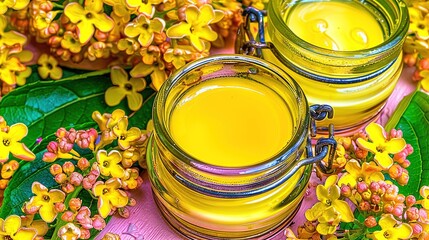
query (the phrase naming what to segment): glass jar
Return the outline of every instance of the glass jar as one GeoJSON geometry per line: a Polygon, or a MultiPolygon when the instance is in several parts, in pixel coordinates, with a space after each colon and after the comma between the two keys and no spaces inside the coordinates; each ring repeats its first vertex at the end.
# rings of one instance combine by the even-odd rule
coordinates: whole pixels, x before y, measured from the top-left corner
{"type": "MultiPolygon", "coordinates": [[[[255,238],[266,239],[283,229],[290,221],[297,211],[303,198],[314,162],[325,172],[329,166],[320,161],[328,155],[332,159],[336,146],[333,137],[319,139],[315,147],[314,154],[310,143],[309,134],[314,121],[330,115],[329,107],[324,105],[308,106],[305,96],[295,81],[279,68],[259,58],[242,55],[218,55],[194,61],[175,73],[163,84],[154,101],[153,112],[154,131],[150,138],[147,153],[147,166],[155,201],[168,224],[182,236],[194,239],[246,239],[255,238]],[[232,158],[227,164],[222,160],[228,156],[220,148],[213,145],[198,145],[208,137],[198,138],[199,131],[192,135],[193,124],[181,129],[176,129],[175,121],[180,119],[177,111],[194,100],[189,97],[224,87],[240,91],[249,86],[252,93],[265,93],[258,101],[273,97],[279,100],[280,107],[287,107],[290,121],[281,124],[288,124],[289,137],[273,154],[250,163],[232,158]],[[219,153],[200,157],[193,151],[195,147],[219,153]],[[175,135],[177,130],[185,130],[184,139],[175,135]],[[190,139],[194,145],[184,145],[190,139]]],[[[222,110],[207,106],[204,111],[213,112],[214,116],[223,114],[222,110]]],[[[198,124],[196,114],[201,114],[205,116],[206,112],[195,112],[187,123],[198,124]]],[[[221,108],[227,108],[234,104],[235,99],[227,99],[221,108]]],[[[223,131],[227,125],[232,124],[232,120],[223,122],[216,131],[223,131]]],[[[256,109],[256,102],[248,102],[246,108],[256,109]]],[[[251,121],[244,113],[240,121],[251,121]]],[[[253,131],[258,127],[251,125],[249,131],[253,131]]],[[[233,97],[242,94],[237,92],[233,97]]]]}
{"type": "Polygon", "coordinates": [[[252,8],[245,9],[246,20],[239,30],[236,45],[236,52],[256,55],[279,66],[295,79],[303,90],[310,104],[319,103],[328,104],[333,107],[335,115],[333,119],[327,119],[321,125],[334,124],[336,134],[349,135],[376,119],[392,92],[398,80],[402,70],[402,45],[408,29],[409,19],[407,8],[405,3],[399,0],[332,1],[270,0],[266,13],[252,8]],[[328,32],[330,28],[347,28],[349,23],[360,27],[350,26],[350,29],[328,32]],[[337,13],[351,11],[340,19],[336,19],[337,13]],[[257,24],[258,32],[251,29],[252,24],[257,24]],[[336,43],[344,41],[344,46],[336,43]],[[301,26],[308,24],[305,29],[301,26]],[[322,8],[324,4],[330,6],[322,8]],[[371,44],[370,39],[376,41],[371,44]],[[369,25],[373,24],[372,31],[369,25]],[[356,40],[356,44],[350,43],[356,40]]]}

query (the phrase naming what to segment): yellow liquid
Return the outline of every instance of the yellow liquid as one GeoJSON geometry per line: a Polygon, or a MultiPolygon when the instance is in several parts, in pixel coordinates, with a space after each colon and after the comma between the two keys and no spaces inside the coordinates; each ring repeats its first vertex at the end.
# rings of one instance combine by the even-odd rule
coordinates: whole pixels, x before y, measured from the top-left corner
{"type": "Polygon", "coordinates": [[[200,161],[212,165],[228,167],[239,167],[248,166],[260,163],[275,155],[285,146],[292,136],[293,127],[291,113],[285,101],[276,93],[260,83],[248,79],[229,77],[206,80],[190,89],[180,100],[173,111],[170,121],[170,131],[173,139],[183,150],[200,161]]]}
{"type": "Polygon", "coordinates": [[[327,49],[341,51],[349,51],[367,49],[375,46],[383,42],[384,38],[383,31],[374,16],[359,3],[351,2],[312,2],[308,3],[301,3],[291,8],[291,12],[287,16],[286,23],[291,30],[299,37],[312,44],[327,49]]]}

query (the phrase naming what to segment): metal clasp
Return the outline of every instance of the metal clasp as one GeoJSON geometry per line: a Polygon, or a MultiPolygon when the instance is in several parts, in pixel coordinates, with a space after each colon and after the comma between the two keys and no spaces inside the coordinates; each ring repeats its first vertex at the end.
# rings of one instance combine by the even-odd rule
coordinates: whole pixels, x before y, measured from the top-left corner
{"type": "Polygon", "coordinates": [[[252,7],[247,7],[243,12],[244,19],[243,23],[239,27],[237,33],[235,45],[235,52],[240,54],[253,55],[257,57],[262,57],[262,49],[266,48],[270,48],[265,40],[264,25],[264,18],[267,14],[267,12],[263,10],[259,10],[252,7]],[[250,26],[252,22],[257,22],[258,28],[256,36],[253,35],[252,30],[250,26]]]}
{"type": "MultiPolygon", "coordinates": [[[[303,159],[297,164],[296,168],[299,168],[305,165],[312,164],[316,164],[320,171],[326,174],[331,174],[333,171],[332,167],[336,149],[337,143],[334,137],[334,128],[333,124],[329,124],[329,135],[327,138],[323,137],[319,138],[315,144],[314,153],[313,152],[310,135],[307,140],[307,144],[306,148],[307,154],[307,158],[303,159]],[[327,155],[328,157],[327,165],[322,161],[327,155]]],[[[310,115],[311,119],[310,134],[312,137],[316,136],[316,121],[320,121],[326,118],[326,117],[331,118],[333,117],[333,110],[331,106],[327,105],[311,105],[310,108],[310,115]]]]}

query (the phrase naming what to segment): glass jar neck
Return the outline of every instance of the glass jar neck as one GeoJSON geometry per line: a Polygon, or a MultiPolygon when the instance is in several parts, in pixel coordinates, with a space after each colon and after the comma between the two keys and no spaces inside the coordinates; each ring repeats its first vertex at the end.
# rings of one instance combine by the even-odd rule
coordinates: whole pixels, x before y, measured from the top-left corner
{"type": "Polygon", "coordinates": [[[285,16],[286,9],[291,7],[296,4],[308,1],[278,0],[271,0],[268,6],[268,37],[280,55],[292,64],[300,67],[304,71],[318,75],[333,75],[340,78],[356,77],[372,73],[376,73],[387,66],[392,64],[398,57],[402,50],[402,44],[405,38],[409,23],[409,18],[406,4],[400,1],[392,0],[382,0],[356,1],[373,14],[377,21],[380,25],[385,35],[382,43],[371,48],[353,51],[340,51],[323,48],[309,43],[297,36],[288,26],[285,21],[285,16]]]}

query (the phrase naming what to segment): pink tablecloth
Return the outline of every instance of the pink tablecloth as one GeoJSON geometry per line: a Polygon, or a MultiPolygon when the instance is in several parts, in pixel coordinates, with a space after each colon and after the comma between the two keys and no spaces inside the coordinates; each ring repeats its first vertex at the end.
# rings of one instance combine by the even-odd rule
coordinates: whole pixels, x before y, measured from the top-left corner
{"type": "MultiPolygon", "coordinates": [[[[101,239],[102,236],[108,232],[119,234],[122,240],[143,240],[169,240],[180,239],[178,235],[172,230],[171,230],[163,219],[155,204],[153,199],[149,181],[146,173],[143,173],[144,183],[138,190],[133,192],[133,196],[137,201],[137,205],[129,208],[130,210],[130,218],[124,219],[117,216],[114,216],[107,226],[96,239],[101,239]]],[[[414,90],[416,84],[411,81],[411,76],[413,69],[409,68],[405,68],[402,74],[399,82],[394,92],[390,98],[380,117],[379,122],[383,124],[387,121],[401,99],[414,90]]],[[[298,212],[295,222],[298,223],[302,222],[304,210],[311,206],[315,201],[314,191],[308,191],[309,193],[305,199],[301,208],[300,212],[298,212]]],[[[284,239],[284,235],[280,234],[276,239],[284,239]]]]}

